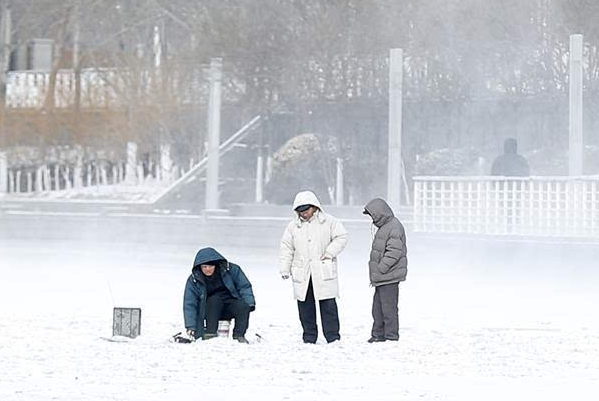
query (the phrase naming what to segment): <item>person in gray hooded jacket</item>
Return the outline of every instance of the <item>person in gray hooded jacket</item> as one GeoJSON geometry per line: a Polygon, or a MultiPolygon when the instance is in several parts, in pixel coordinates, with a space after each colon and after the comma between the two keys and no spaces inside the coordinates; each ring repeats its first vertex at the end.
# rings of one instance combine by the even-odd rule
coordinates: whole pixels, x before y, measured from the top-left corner
{"type": "Polygon", "coordinates": [[[363,212],[371,217],[374,225],[378,228],[373,240],[370,254],[369,267],[370,282],[375,288],[372,309],[372,313],[374,321],[369,342],[397,341],[399,337],[398,316],[398,291],[399,283],[406,280],[407,272],[407,251],[405,229],[390,207],[383,199],[376,198],[367,203],[363,212]]]}

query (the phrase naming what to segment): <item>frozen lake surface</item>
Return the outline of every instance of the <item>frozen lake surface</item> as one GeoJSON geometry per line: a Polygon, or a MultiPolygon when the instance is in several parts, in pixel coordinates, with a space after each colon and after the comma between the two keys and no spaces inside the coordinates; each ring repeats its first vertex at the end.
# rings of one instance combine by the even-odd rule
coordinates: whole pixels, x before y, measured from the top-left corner
{"type": "Polygon", "coordinates": [[[223,339],[186,345],[169,342],[172,334],[182,330],[182,292],[196,251],[202,246],[115,243],[93,244],[53,241],[0,241],[0,396],[0,400],[118,400],[229,399],[236,397],[264,400],[507,400],[595,400],[599,383],[599,327],[595,305],[599,304],[599,275],[590,263],[549,262],[531,255],[519,260],[446,255],[439,248],[411,247],[408,281],[400,285],[400,341],[396,343],[367,344],[371,322],[370,309],[373,290],[369,287],[366,268],[369,244],[354,246],[342,254],[340,265],[341,297],[339,304],[342,342],[327,345],[321,335],[317,345],[304,345],[290,282],[279,279],[277,243],[270,248],[216,247],[222,254],[243,267],[254,286],[258,309],[250,317],[249,346],[223,339]],[[110,342],[113,306],[142,307],[142,336],[126,342],[110,342]]]}

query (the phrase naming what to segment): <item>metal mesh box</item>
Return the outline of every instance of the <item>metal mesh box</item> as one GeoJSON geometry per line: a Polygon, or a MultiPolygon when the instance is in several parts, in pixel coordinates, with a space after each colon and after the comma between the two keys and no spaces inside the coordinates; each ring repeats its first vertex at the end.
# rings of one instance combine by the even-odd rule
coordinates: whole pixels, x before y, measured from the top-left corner
{"type": "Polygon", "coordinates": [[[115,307],[113,311],[113,336],[124,336],[134,338],[140,335],[141,319],[141,308],[129,308],[115,307]]]}

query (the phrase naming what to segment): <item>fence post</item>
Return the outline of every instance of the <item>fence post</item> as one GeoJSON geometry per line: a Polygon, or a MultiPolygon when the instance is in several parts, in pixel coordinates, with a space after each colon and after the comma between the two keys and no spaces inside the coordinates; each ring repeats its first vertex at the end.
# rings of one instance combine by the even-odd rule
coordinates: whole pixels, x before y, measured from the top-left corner
{"type": "Polygon", "coordinates": [[[70,166],[66,165],[63,171],[63,176],[65,183],[65,189],[69,190],[72,187],[70,179],[70,166]]]}
{"type": "Polygon", "coordinates": [[[160,181],[165,181],[170,184],[172,182],[172,178],[173,162],[171,156],[171,148],[170,144],[162,144],[160,147],[161,152],[160,153],[160,165],[161,177],[160,181]]]}
{"type": "Polygon", "coordinates": [[[112,179],[112,184],[114,185],[118,184],[119,175],[117,165],[113,164],[111,167],[112,179]]]}
{"type": "Polygon", "coordinates": [[[83,165],[82,158],[80,155],[77,159],[76,163],[74,168],[73,179],[74,188],[80,188],[83,186],[82,177],[82,171],[83,165]]]}
{"type": "Polygon", "coordinates": [[[144,173],[143,166],[140,164],[139,163],[136,167],[137,173],[137,185],[140,185],[144,183],[144,173]]]}
{"type": "Polygon", "coordinates": [[[55,164],[54,169],[54,180],[55,184],[54,186],[54,190],[60,190],[60,178],[59,171],[60,169],[58,164],[55,164]]]}
{"type": "Polygon", "coordinates": [[[91,164],[89,162],[86,167],[87,174],[86,177],[86,186],[89,187],[91,186],[92,172],[91,164]]]}
{"type": "Polygon", "coordinates": [[[13,171],[12,170],[8,170],[8,192],[11,193],[17,192],[15,190],[15,175],[13,171]]]}
{"type": "Polygon", "coordinates": [[[255,203],[263,203],[263,195],[264,173],[264,162],[262,152],[260,151],[257,157],[256,177],[255,192],[255,203]]]}
{"type": "Polygon", "coordinates": [[[32,173],[31,171],[27,171],[26,174],[26,191],[29,192],[33,192],[33,178],[32,173]]]}
{"type": "Polygon", "coordinates": [[[0,195],[2,194],[6,194],[8,191],[8,172],[6,155],[4,152],[0,152],[0,195]]]}
{"type": "Polygon", "coordinates": [[[21,177],[22,173],[21,169],[18,169],[16,175],[15,188],[17,193],[22,193],[21,177]]]}
{"type": "Polygon", "coordinates": [[[97,161],[94,166],[95,168],[95,177],[96,181],[95,185],[98,186],[99,186],[101,182],[100,175],[100,171],[101,167],[97,161]]]}
{"type": "Polygon", "coordinates": [[[49,169],[47,164],[46,163],[43,167],[44,184],[46,192],[47,191],[51,191],[51,182],[50,169],[49,169]]]}
{"type": "Polygon", "coordinates": [[[35,182],[35,192],[39,193],[43,191],[43,182],[42,184],[43,177],[42,179],[43,173],[42,166],[41,166],[36,169],[34,174],[35,178],[34,180],[35,182]]]}
{"type": "Polygon", "coordinates": [[[108,183],[108,178],[107,169],[108,167],[103,163],[101,167],[101,175],[102,185],[107,185],[108,183]]]}

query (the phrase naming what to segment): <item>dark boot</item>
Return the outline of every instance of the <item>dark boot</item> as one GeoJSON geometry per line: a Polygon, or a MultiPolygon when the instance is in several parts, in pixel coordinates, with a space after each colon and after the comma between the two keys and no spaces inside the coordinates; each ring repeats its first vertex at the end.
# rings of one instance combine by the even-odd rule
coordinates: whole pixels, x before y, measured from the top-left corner
{"type": "Polygon", "coordinates": [[[240,343],[247,344],[249,344],[249,341],[244,337],[246,336],[241,336],[235,337],[235,336],[232,338],[240,343]]]}
{"type": "Polygon", "coordinates": [[[217,334],[215,333],[204,333],[202,336],[202,340],[209,340],[217,337],[217,334]]]}
{"type": "Polygon", "coordinates": [[[386,338],[382,337],[378,337],[372,336],[367,342],[369,343],[384,342],[386,341],[386,338]]]}

